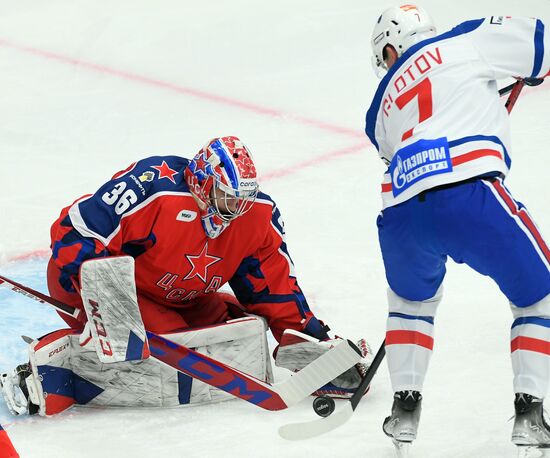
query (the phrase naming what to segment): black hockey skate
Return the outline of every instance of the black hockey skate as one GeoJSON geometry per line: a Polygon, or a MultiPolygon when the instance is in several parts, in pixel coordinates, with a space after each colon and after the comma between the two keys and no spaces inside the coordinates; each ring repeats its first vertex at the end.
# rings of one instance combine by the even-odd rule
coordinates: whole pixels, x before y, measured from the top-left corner
{"type": "Polygon", "coordinates": [[[512,442],[519,447],[519,457],[546,456],[550,456],[550,427],[544,417],[543,403],[542,399],[523,393],[516,393],[514,402],[515,412],[515,419],[512,434],[512,442]]]}
{"type": "Polygon", "coordinates": [[[39,412],[39,406],[31,402],[29,392],[27,385],[27,378],[32,374],[30,364],[26,363],[18,366],[10,373],[4,374],[0,374],[0,388],[8,408],[13,415],[19,415],[26,414],[33,415],[39,412]]]}
{"type": "Polygon", "coordinates": [[[407,390],[394,393],[394,399],[391,415],[384,420],[383,426],[383,430],[386,435],[391,438],[396,448],[398,456],[403,457],[408,456],[408,449],[412,441],[416,439],[417,432],[421,410],[422,395],[417,391],[407,390]]]}

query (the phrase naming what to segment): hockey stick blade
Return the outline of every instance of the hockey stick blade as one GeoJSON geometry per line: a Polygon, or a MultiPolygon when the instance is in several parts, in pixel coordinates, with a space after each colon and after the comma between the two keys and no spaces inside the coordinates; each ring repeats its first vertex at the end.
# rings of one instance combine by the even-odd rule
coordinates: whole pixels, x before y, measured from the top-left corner
{"type": "Polygon", "coordinates": [[[324,418],[320,418],[307,422],[287,424],[280,427],[278,431],[280,437],[284,439],[293,441],[304,440],[316,437],[329,432],[339,427],[348,421],[354,413],[354,410],[350,402],[346,402],[342,408],[337,409],[334,413],[329,416],[324,418]]]}
{"type": "Polygon", "coordinates": [[[385,339],[376,354],[376,355],[365,376],[348,402],[342,407],[327,417],[321,418],[306,422],[288,424],[281,426],[278,431],[281,438],[288,440],[303,440],[316,437],[331,431],[346,423],[351,417],[371,382],[385,356],[385,339]]]}

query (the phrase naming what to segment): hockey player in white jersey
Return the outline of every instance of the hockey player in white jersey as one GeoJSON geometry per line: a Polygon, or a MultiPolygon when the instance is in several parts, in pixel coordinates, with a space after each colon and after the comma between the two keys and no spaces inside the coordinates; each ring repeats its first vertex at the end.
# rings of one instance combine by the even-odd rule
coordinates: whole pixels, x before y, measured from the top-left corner
{"type": "Polygon", "coordinates": [[[550,447],[550,429],[543,417],[542,401],[548,391],[550,379],[550,250],[525,207],[514,199],[503,183],[511,164],[509,116],[499,99],[496,80],[513,77],[539,82],[550,73],[550,35],[540,19],[496,16],[465,22],[438,36],[432,19],[424,10],[411,4],[386,9],[378,19],[372,36],[373,64],[382,78],[366,117],[366,133],[388,166],[382,185],[383,210],[378,219],[379,239],[388,281],[389,314],[387,322],[386,349],[394,397],[391,415],[384,420],[383,430],[400,447],[415,440],[420,417],[423,385],[433,347],[434,316],[441,299],[447,257],[470,266],[481,274],[490,276],[509,300],[513,316],[511,346],[516,413],[511,440],[524,452],[529,447],[550,447]]]}

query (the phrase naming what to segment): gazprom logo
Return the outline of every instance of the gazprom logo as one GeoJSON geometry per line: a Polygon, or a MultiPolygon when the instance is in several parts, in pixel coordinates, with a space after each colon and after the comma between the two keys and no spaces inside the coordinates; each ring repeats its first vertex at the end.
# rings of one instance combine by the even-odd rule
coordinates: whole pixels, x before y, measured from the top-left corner
{"type": "Polygon", "coordinates": [[[398,189],[402,188],[406,183],[406,179],[405,175],[403,171],[403,162],[401,158],[397,156],[397,166],[393,173],[392,177],[393,187],[395,187],[398,189]]]}
{"type": "Polygon", "coordinates": [[[405,147],[395,153],[390,164],[390,173],[392,180],[392,190],[395,197],[417,182],[429,176],[452,171],[452,166],[447,138],[441,138],[434,140],[421,140],[405,147]]]}

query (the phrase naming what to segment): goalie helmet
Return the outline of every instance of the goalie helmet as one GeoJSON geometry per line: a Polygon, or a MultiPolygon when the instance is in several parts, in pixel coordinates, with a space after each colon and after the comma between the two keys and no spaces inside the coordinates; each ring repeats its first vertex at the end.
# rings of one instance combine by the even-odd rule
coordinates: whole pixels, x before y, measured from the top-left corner
{"type": "Polygon", "coordinates": [[[388,8],[381,15],[378,19],[373,31],[371,42],[373,52],[372,61],[375,71],[380,78],[388,69],[384,59],[384,48],[388,45],[392,45],[397,52],[398,57],[413,45],[421,41],[436,36],[436,27],[430,15],[423,8],[410,4],[388,8]]]}
{"type": "Polygon", "coordinates": [[[190,162],[185,171],[186,181],[200,209],[202,224],[208,237],[216,239],[232,220],[244,214],[252,207],[259,189],[257,179],[256,168],[249,150],[240,139],[234,136],[228,136],[214,139],[204,146],[190,162]]]}

